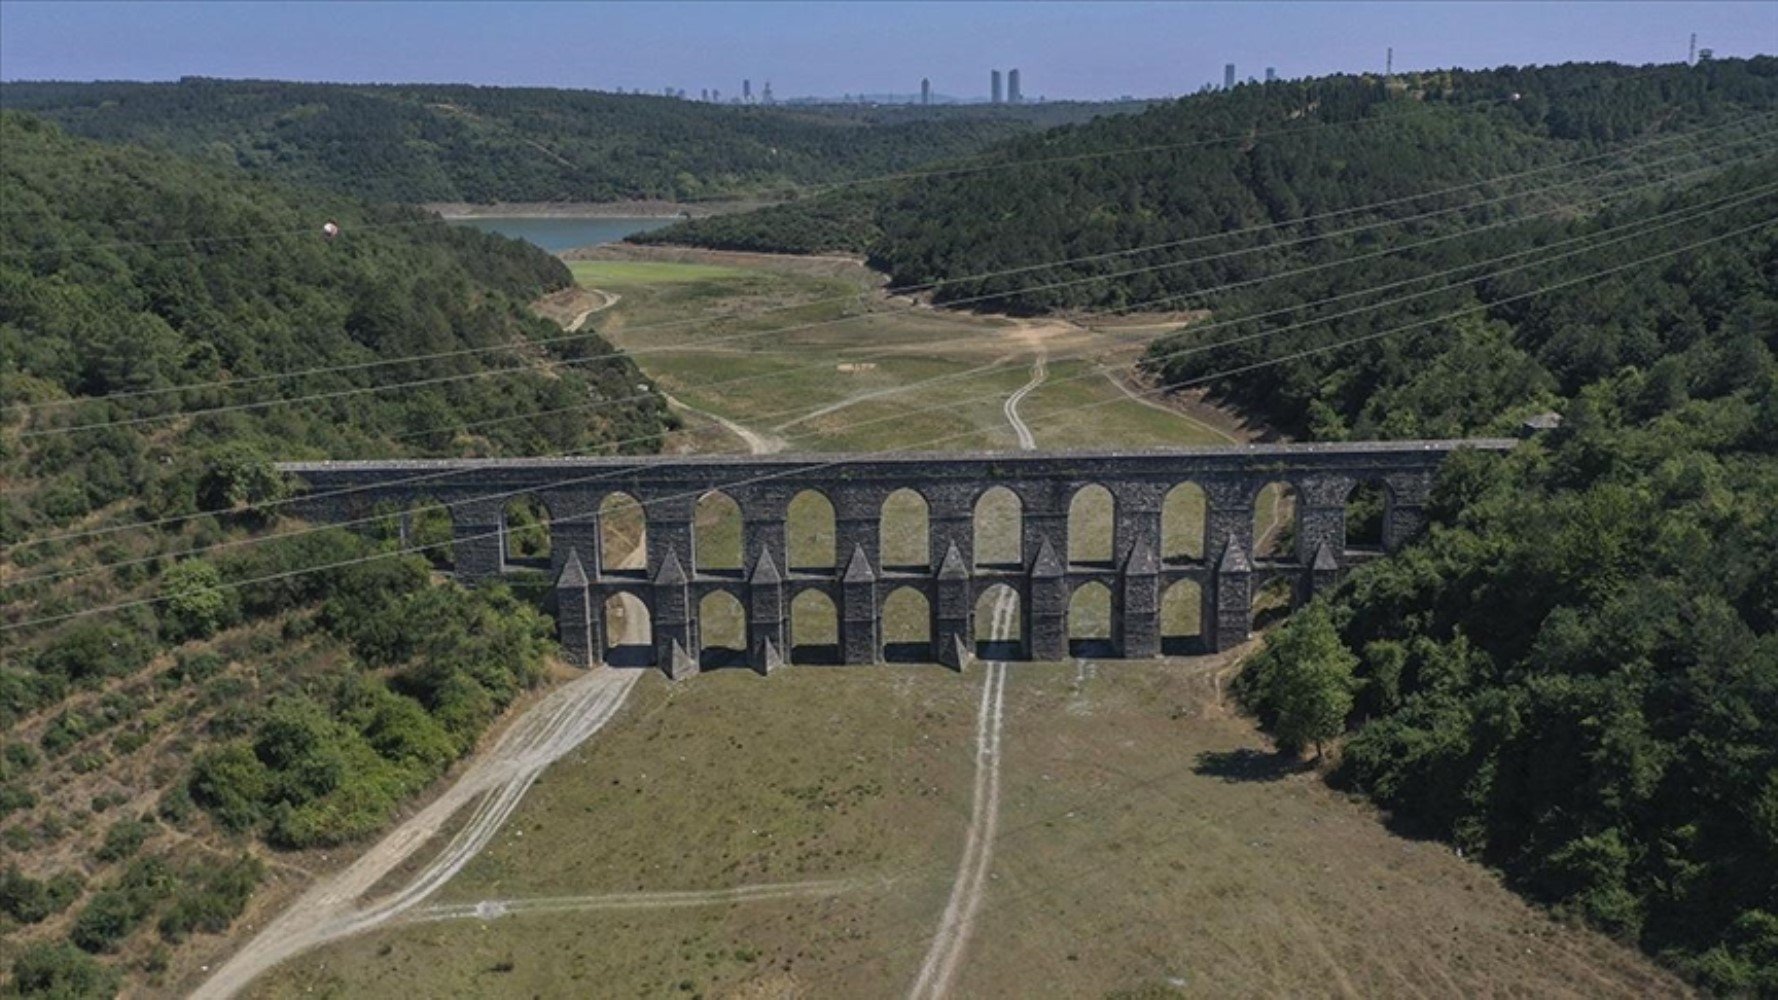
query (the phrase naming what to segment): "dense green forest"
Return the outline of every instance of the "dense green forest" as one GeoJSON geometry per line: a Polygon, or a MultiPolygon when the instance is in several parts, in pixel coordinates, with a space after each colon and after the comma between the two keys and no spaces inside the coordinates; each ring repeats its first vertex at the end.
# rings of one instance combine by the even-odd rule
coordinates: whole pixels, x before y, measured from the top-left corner
{"type": "Polygon", "coordinates": [[[1073,103],[919,108],[728,106],[660,97],[571,90],[443,85],[338,85],[191,78],[174,83],[6,83],[0,90],[0,107],[40,114],[80,136],[160,147],[273,176],[389,202],[588,201],[778,197],[799,188],[905,171],[929,162],[971,155],[999,140],[1049,126],[1081,121],[1124,106],[1073,103]]]}
{"type": "Polygon", "coordinates": [[[0,479],[7,483],[0,513],[0,620],[19,627],[0,638],[0,963],[30,995],[108,995],[122,981],[158,983],[189,938],[226,930],[266,873],[262,847],[323,847],[369,834],[470,747],[498,712],[544,673],[551,627],[536,605],[499,586],[471,591],[436,579],[426,558],[392,556],[392,537],[306,529],[282,516],[276,458],[652,451],[670,420],[634,365],[593,332],[570,337],[529,310],[531,300],[572,283],[564,264],[527,244],[446,225],[417,210],[381,207],[134,147],[100,145],[10,111],[0,125],[0,479]],[[114,614],[29,624],[114,603],[139,602],[114,614]],[[366,391],[404,380],[425,385],[366,391]]]}
{"type": "Polygon", "coordinates": [[[1312,440],[1512,433],[1525,416],[1554,407],[1564,423],[1506,456],[1460,455],[1439,482],[1430,538],[1356,573],[1319,612],[1292,618],[1242,678],[1243,698],[1289,745],[1350,730],[1333,780],[1375,797],[1405,830],[1446,838],[1505,871],[1523,891],[1668,959],[1716,992],[1778,995],[1778,503],[1778,154],[1732,169],[1706,184],[1587,218],[1527,223],[1469,237],[1435,255],[1356,262],[1325,274],[1231,294],[1217,301],[1217,331],[1187,329],[1153,344],[1145,364],[1166,383],[1198,386],[1312,440]],[[1541,245],[1516,271],[1471,267],[1454,282],[1425,277],[1446,267],[1541,245]],[[1321,296],[1407,280],[1402,290],[1316,307],[1321,296]],[[1426,288],[1446,290],[1393,306],[1384,300],[1426,288]]]}
{"type": "Polygon", "coordinates": [[[999,311],[1164,307],[1201,289],[1261,277],[1305,258],[1326,259],[1379,243],[1369,234],[1299,250],[1288,241],[1372,222],[1453,210],[1414,226],[1423,233],[1470,225],[1648,179],[1626,166],[1664,161],[1692,147],[1703,157],[1735,156],[1745,149],[1725,144],[1742,130],[1715,127],[1778,108],[1778,58],[1639,68],[1603,63],[1377,77],[1350,76],[1250,85],[1007,141],[959,172],[833,193],[747,213],[694,220],[633,237],[636,242],[696,244],[730,249],[863,252],[902,288],[943,281],[934,298],[999,311]],[[1540,171],[1512,184],[1409,199],[1416,195],[1523,171],[1540,171]],[[1281,227],[1211,244],[1184,241],[1257,225],[1281,227]],[[1403,199],[1378,210],[1317,217],[1392,199],[1403,199]],[[1648,144],[1630,157],[1600,157],[1633,142],[1648,144]],[[1045,263],[1096,256],[1100,259],[1064,267],[1045,263]],[[981,281],[963,279],[1009,269],[1019,272],[981,281]],[[1537,193],[1564,181],[1575,187],[1537,193]],[[1608,184],[1596,175],[1615,169],[1608,184]]]}

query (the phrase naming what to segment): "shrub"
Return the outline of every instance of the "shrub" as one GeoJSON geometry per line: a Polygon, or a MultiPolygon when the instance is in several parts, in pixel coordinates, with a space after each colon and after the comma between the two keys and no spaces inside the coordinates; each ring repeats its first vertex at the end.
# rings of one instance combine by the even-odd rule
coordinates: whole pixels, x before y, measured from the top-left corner
{"type": "Polygon", "coordinates": [[[70,931],[70,940],[88,952],[112,951],[148,917],[156,904],[172,892],[174,877],[161,859],[147,858],[134,862],[115,885],[96,894],[76,919],[70,931]]]}
{"type": "Polygon", "coordinates": [[[107,831],[103,844],[96,853],[97,859],[108,862],[122,860],[134,855],[146,841],[153,830],[152,823],[141,820],[126,819],[113,824],[107,831]]]}
{"type": "Polygon", "coordinates": [[[67,943],[41,943],[28,948],[12,964],[13,987],[21,997],[41,997],[59,1000],[86,1000],[90,998],[112,998],[122,984],[119,974],[67,943]]]}
{"type": "Polygon", "coordinates": [[[263,821],[266,816],[264,802],[271,787],[272,776],[250,747],[241,741],[213,749],[200,756],[193,769],[189,784],[191,798],[204,807],[227,829],[238,832],[253,828],[263,821]]]}
{"type": "Polygon", "coordinates": [[[178,892],[159,923],[159,932],[168,940],[178,942],[193,932],[218,933],[225,931],[242,910],[263,876],[263,864],[256,858],[244,854],[224,866],[207,869],[195,884],[186,886],[178,892]]]}

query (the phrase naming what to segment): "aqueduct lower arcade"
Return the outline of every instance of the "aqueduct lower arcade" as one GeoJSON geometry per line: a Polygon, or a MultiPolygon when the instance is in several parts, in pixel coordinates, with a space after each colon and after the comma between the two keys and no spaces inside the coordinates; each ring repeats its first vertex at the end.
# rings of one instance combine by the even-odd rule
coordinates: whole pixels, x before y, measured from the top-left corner
{"type": "Polygon", "coordinates": [[[405,540],[413,507],[431,501],[449,510],[455,572],[466,582],[492,577],[517,564],[507,515],[514,498],[534,498],[547,516],[559,632],[566,655],[583,666],[620,657],[603,610],[620,593],[647,611],[648,642],[621,655],[657,664],[675,677],[697,671],[706,637],[699,610],[709,600],[740,603],[746,662],[763,671],[790,660],[792,608],[815,591],[833,608],[837,635],[828,659],[850,664],[881,662],[896,645],[885,634],[886,607],[924,605],[923,658],[959,666],[978,639],[978,600],[987,592],[1016,595],[1018,639],[1001,657],[1052,661],[1069,655],[1069,607],[1078,591],[1109,591],[1108,634],[1096,654],[1143,659],[1163,652],[1162,598],[1180,583],[1195,584],[1200,600],[1198,648],[1225,650],[1249,637],[1256,590],[1281,583],[1299,600],[1331,585],[1355,562],[1398,547],[1421,528],[1436,468],[1456,449],[1506,450],[1512,440],[1479,440],[1248,446],[1134,451],[313,462],[280,465],[306,488],[297,509],[312,520],[338,523],[399,511],[405,540]],[[824,561],[791,560],[792,504],[812,492],[831,505],[831,538],[824,561]],[[738,557],[719,567],[698,546],[716,546],[695,524],[702,499],[720,493],[739,507],[738,557]],[[885,558],[894,541],[883,536],[884,507],[909,491],[925,504],[924,550],[885,558]],[[1280,552],[1263,549],[1254,515],[1268,484],[1284,484],[1294,496],[1294,536],[1280,552]],[[1381,488],[1383,511],[1375,550],[1348,545],[1348,500],[1363,483],[1381,488]],[[1071,534],[1070,507],[1087,495],[1109,499],[1109,545],[1089,555],[1071,534]],[[1202,491],[1194,544],[1163,546],[1163,507],[1185,483],[1202,491]],[[642,534],[637,560],[614,555],[607,533],[625,510],[642,534]],[[995,559],[976,549],[984,516],[1004,536],[995,559]],[[981,515],[985,494],[1005,490],[1017,501],[997,514],[981,515]]]}

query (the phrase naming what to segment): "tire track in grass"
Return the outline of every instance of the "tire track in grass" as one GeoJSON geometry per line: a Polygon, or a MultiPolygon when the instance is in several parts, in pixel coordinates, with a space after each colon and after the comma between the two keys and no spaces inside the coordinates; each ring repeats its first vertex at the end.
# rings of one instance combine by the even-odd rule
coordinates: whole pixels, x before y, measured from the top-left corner
{"type": "MultiPolygon", "coordinates": [[[[1006,663],[992,660],[988,665],[977,725],[977,762],[971,818],[962,857],[946,908],[909,996],[915,1000],[946,996],[961,964],[984,895],[998,821],[1000,786],[1001,741],[1006,663]]],[[[1010,635],[1017,604],[1010,591],[1003,591],[993,609],[992,637],[997,642],[1010,635]]]]}

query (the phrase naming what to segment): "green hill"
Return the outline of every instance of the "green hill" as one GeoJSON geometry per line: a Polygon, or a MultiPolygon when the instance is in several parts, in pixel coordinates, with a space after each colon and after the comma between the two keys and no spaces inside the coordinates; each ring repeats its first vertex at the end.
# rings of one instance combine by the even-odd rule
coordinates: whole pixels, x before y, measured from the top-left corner
{"type": "MultiPolygon", "coordinates": [[[[435,580],[424,556],[392,558],[393,538],[308,529],[281,516],[273,458],[652,450],[668,419],[655,400],[631,401],[642,374],[596,334],[547,345],[562,329],[531,314],[529,301],[572,280],[564,264],[526,244],[445,225],[426,215],[274,183],[169,155],[78,140],[31,116],[0,113],[0,453],[0,623],[19,627],[0,633],[0,965],[30,992],[86,982],[82,995],[108,995],[126,971],[134,988],[151,984],[188,942],[226,930],[268,870],[261,841],[291,847],[327,845],[369,834],[472,745],[497,712],[542,675],[551,627],[538,608],[500,587],[473,591],[435,580]],[[364,391],[404,380],[427,384],[390,391],[364,391]],[[111,614],[65,618],[118,604],[111,614]]],[[[424,519],[422,542],[438,540],[441,520],[424,519]]]]}
{"type": "MultiPolygon", "coordinates": [[[[1544,170],[1519,187],[1545,186],[1620,164],[1599,159],[1573,171],[1555,169],[1560,163],[1778,107],[1778,59],[1758,59],[1640,68],[1601,64],[1404,75],[1393,80],[1350,76],[1246,86],[1003,142],[959,172],[834,193],[749,213],[697,220],[634,237],[635,241],[797,252],[840,250],[866,254],[900,286],[948,281],[935,298],[1019,312],[1072,308],[1124,308],[1268,273],[1307,254],[1284,249],[1191,264],[1203,256],[1463,204],[1492,192],[1474,189],[1246,237],[1125,255],[1118,252],[1250,227],[1276,225],[1526,170],[1544,170]],[[1071,267],[1042,267],[1045,261],[1114,255],[1071,267]],[[1037,266],[997,280],[960,280],[972,275],[1037,266]],[[1024,292],[1029,287],[1063,280],[1077,282],[1064,288],[1024,292]]],[[[1519,206],[1511,201],[1417,225],[1417,232],[1493,219],[1519,206]]],[[[1366,235],[1320,246],[1306,255],[1347,253],[1378,240],[1366,235]]],[[[1652,147],[1651,156],[1684,150],[1685,142],[1652,147]]]]}
{"type": "Polygon", "coordinates": [[[191,78],[174,83],[7,83],[0,87],[0,107],[36,113],[83,137],[160,147],[265,174],[385,201],[436,202],[675,200],[777,196],[799,188],[906,170],[931,161],[966,156],[1007,137],[1134,106],[1069,103],[987,107],[789,107],[729,106],[657,97],[568,90],[440,85],[337,85],[191,78]]]}

